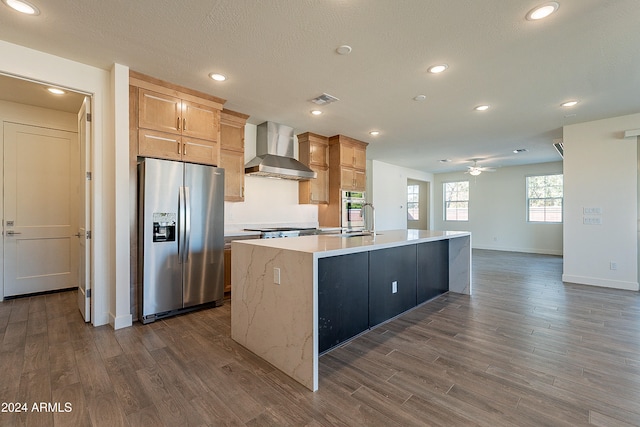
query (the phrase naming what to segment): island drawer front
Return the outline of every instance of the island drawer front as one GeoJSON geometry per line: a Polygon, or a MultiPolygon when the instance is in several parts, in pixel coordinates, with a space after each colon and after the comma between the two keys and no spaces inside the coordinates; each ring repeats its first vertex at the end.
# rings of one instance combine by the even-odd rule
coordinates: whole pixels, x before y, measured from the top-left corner
{"type": "Polygon", "coordinates": [[[318,264],[318,338],[319,352],[322,353],[368,329],[369,324],[368,317],[368,252],[351,254],[319,259],[318,264]]]}

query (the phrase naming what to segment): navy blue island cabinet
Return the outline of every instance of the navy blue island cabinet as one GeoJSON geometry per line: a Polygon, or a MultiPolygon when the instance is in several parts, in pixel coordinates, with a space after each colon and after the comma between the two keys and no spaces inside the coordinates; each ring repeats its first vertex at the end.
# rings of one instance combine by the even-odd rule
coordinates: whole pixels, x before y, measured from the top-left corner
{"type": "Polygon", "coordinates": [[[449,290],[449,240],[439,240],[318,259],[318,352],[323,353],[363,332],[419,305],[449,290]]]}
{"type": "Polygon", "coordinates": [[[321,353],[351,338],[368,329],[369,325],[368,316],[368,283],[369,277],[368,273],[369,257],[368,251],[352,254],[318,259],[318,340],[319,352],[321,353]]]}

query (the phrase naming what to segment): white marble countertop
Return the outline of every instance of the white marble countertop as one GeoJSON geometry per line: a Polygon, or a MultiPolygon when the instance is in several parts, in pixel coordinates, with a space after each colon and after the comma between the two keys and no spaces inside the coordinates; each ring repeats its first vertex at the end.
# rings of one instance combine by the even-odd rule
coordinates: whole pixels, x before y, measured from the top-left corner
{"type": "Polygon", "coordinates": [[[466,236],[470,236],[471,232],[461,231],[404,230],[385,230],[376,233],[375,237],[369,236],[343,237],[343,235],[333,234],[305,236],[287,238],[235,241],[232,244],[252,245],[306,253],[314,253],[318,258],[387,248],[466,236]]]}

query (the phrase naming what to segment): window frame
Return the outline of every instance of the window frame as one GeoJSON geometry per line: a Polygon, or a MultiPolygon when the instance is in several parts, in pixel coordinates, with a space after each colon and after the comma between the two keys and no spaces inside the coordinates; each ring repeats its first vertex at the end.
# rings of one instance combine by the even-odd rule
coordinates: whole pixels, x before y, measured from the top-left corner
{"type": "Polygon", "coordinates": [[[470,180],[464,180],[446,181],[442,183],[443,199],[443,221],[448,222],[468,222],[470,215],[470,180]],[[458,184],[461,183],[466,183],[468,196],[466,200],[447,200],[447,195],[446,186],[449,184],[458,184]],[[447,216],[447,203],[449,202],[466,203],[466,219],[449,219],[447,216]]]}
{"type": "MultiPolygon", "coordinates": [[[[563,224],[564,220],[564,176],[562,172],[554,172],[550,173],[538,174],[525,175],[525,217],[527,223],[536,224],[563,224]],[[548,177],[550,176],[558,176],[562,177],[562,187],[561,189],[562,193],[561,197],[545,197],[531,198],[529,191],[529,178],[548,177]],[[560,221],[540,220],[531,220],[530,204],[530,200],[539,200],[543,201],[552,200],[560,200],[560,221]]],[[[547,217],[547,206],[545,203],[544,208],[544,216],[547,217]]],[[[546,189],[549,185],[545,185],[545,192],[546,194],[546,189]]]]}
{"type": "Polygon", "coordinates": [[[417,184],[407,184],[407,221],[420,221],[420,186],[417,184]],[[417,214],[415,217],[411,218],[409,213],[411,210],[410,206],[412,206],[415,205],[415,209],[417,214]],[[417,201],[410,201],[408,197],[413,194],[417,195],[417,201]],[[417,191],[409,193],[409,188],[415,187],[417,191]]]}

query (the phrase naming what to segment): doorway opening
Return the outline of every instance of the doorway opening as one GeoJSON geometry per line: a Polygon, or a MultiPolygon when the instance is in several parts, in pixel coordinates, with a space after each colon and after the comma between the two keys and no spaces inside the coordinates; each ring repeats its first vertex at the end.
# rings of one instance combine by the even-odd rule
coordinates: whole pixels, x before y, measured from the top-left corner
{"type": "Polygon", "coordinates": [[[416,229],[429,230],[429,219],[430,182],[411,179],[407,179],[407,229],[416,229]]]}
{"type": "Polygon", "coordinates": [[[0,299],[72,288],[82,288],[83,301],[78,301],[79,310],[87,322],[91,320],[90,282],[90,209],[91,191],[88,170],[90,164],[91,130],[90,118],[91,96],[62,88],[62,93],[55,94],[48,91],[51,85],[0,73],[0,164],[3,194],[0,200],[0,209],[3,215],[2,227],[3,239],[0,251],[2,285],[0,299]]]}

